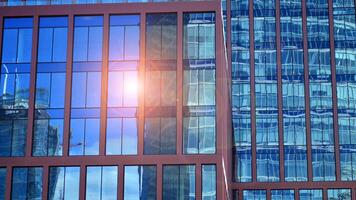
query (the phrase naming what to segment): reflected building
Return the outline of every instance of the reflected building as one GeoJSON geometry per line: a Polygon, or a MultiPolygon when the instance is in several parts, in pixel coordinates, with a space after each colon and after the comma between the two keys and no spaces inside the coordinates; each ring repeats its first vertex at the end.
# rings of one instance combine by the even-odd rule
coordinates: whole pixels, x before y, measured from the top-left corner
{"type": "Polygon", "coordinates": [[[60,200],[64,199],[173,200],[253,200],[356,199],[356,8],[354,0],[207,0],[201,1],[115,0],[0,0],[0,199],[43,199],[60,200]]]}

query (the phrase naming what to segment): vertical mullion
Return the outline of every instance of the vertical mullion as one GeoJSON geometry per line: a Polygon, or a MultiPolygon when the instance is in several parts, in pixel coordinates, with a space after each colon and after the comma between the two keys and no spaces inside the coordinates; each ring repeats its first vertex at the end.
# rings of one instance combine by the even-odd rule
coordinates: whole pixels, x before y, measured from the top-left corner
{"type": "Polygon", "coordinates": [[[202,166],[200,163],[195,165],[195,177],[196,177],[195,181],[196,191],[195,189],[196,193],[196,200],[202,200],[202,166]]]}
{"type": "Polygon", "coordinates": [[[176,112],[177,122],[176,149],[177,155],[182,155],[183,145],[183,92],[183,74],[184,76],[183,67],[183,39],[184,41],[183,34],[183,14],[182,12],[178,12],[177,17],[177,67],[176,71],[177,75],[176,74],[177,82],[177,95],[176,112]]]}
{"type": "Polygon", "coordinates": [[[6,173],[6,180],[5,195],[5,199],[9,199],[11,198],[11,194],[12,182],[11,184],[13,170],[12,166],[7,166],[6,171],[7,175],[6,173]]]}
{"type": "Polygon", "coordinates": [[[256,182],[257,178],[256,151],[256,123],[255,102],[255,76],[254,55],[254,2],[253,0],[249,0],[249,34],[250,40],[249,42],[250,50],[250,97],[251,125],[251,143],[252,147],[251,150],[252,154],[251,158],[252,162],[251,161],[252,173],[252,182],[256,182]]]}
{"type": "Polygon", "coordinates": [[[294,192],[294,198],[295,200],[299,200],[299,189],[295,189],[294,192]]]}
{"type": "Polygon", "coordinates": [[[283,121],[283,106],[282,85],[282,74],[281,53],[281,36],[280,15],[280,0],[276,0],[275,11],[276,9],[276,39],[277,45],[276,43],[277,59],[277,87],[278,109],[278,131],[279,155],[279,159],[280,165],[279,163],[280,173],[280,181],[284,183],[284,152],[283,121]]]}
{"type": "Polygon", "coordinates": [[[310,104],[309,83],[309,71],[308,56],[307,25],[307,15],[306,0],[302,0],[302,19],[303,41],[303,55],[304,73],[304,77],[305,99],[305,110],[306,128],[306,132],[307,154],[307,160],[308,182],[311,182],[313,177],[312,174],[312,151],[311,136],[311,132],[310,128],[311,124],[310,113],[310,104]]]}
{"type": "Polygon", "coordinates": [[[39,17],[40,16],[36,15],[33,17],[32,38],[31,60],[30,85],[29,98],[28,117],[27,126],[26,147],[26,153],[25,151],[26,157],[31,157],[32,153],[32,136],[34,123],[34,113],[35,96],[36,74],[37,53],[38,41],[39,17]]]}
{"type": "Polygon", "coordinates": [[[144,112],[144,104],[145,82],[145,62],[146,34],[146,13],[144,12],[140,14],[140,41],[139,39],[140,44],[139,69],[138,75],[139,83],[141,89],[138,95],[139,100],[138,105],[138,145],[137,143],[138,149],[138,156],[142,156],[144,153],[144,125],[145,121],[144,112]]]}
{"type": "Polygon", "coordinates": [[[80,174],[79,191],[79,200],[85,200],[86,186],[86,171],[87,171],[85,163],[84,165],[83,163],[80,167],[80,174]]]}
{"type": "MultiPolygon", "coordinates": [[[[271,190],[269,189],[266,190],[266,196],[267,194],[266,199],[267,200],[271,200],[271,190]]],[[[277,1],[278,1],[279,0],[277,0],[277,1]]],[[[276,9],[277,9],[277,8],[276,7],[276,9]]]]}
{"type": "Polygon", "coordinates": [[[156,198],[158,200],[162,200],[163,198],[163,186],[164,188],[163,183],[163,165],[160,163],[158,163],[157,166],[157,176],[156,174],[157,180],[157,185],[156,189],[157,187],[156,193],[157,191],[156,198]]]}
{"type": "Polygon", "coordinates": [[[42,183],[43,181],[42,188],[42,198],[43,200],[47,200],[48,199],[48,195],[46,194],[48,194],[49,174],[49,166],[47,165],[42,166],[43,168],[43,172],[42,183]]]}
{"type": "Polygon", "coordinates": [[[327,194],[327,188],[324,187],[322,190],[322,196],[323,200],[328,200],[328,196],[327,198],[328,195],[327,194]]]}
{"type": "Polygon", "coordinates": [[[123,200],[124,198],[124,165],[120,164],[118,167],[118,186],[117,199],[119,200],[123,200]]]}
{"type": "Polygon", "coordinates": [[[328,6],[329,30],[330,48],[331,70],[332,98],[332,103],[333,121],[334,143],[335,164],[336,176],[336,181],[340,181],[341,179],[340,158],[339,149],[340,151],[339,144],[339,138],[338,123],[337,92],[336,68],[335,55],[334,31],[334,27],[333,8],[333,0],[328,0],[328,6]]]}
{"type": "Polygon", "coordinates": [[[68,38],[67,42],[66,73],[65,95],[64,122],[63,144],[63,155],[61,156],[67,157],[69,154],[70,134],[69,136],[70,130],[70,123],[71,101],[71,92],[72,78],[73,48],[74,26],[74,17],[72,14],[68,16],[68,27],[67,38],[68,38]]]}
{"type": "Polygon", "coordinates": [[[110,17],[108,13],[105,13],[104,16],[103,38],[102,58],[102,62],[101,85],[102,90],[101,91],[101,98],[100,119],[100,132],[99,155],[105,155],[106,139],[106,133],[107,111],[107,105],[108,83],[108,61],[109,33],[109,17],[110,17]]]}

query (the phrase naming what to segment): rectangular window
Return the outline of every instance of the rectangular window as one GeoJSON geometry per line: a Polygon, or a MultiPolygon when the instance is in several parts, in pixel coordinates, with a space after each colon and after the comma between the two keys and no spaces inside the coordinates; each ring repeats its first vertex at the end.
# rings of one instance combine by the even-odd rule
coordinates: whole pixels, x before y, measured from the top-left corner
{"type": "Polygon", "coordinates": [[[139,81],[138,77],[139,63],[140,31],[140,22],[139,15],[110,15],[109,46],[109,63],[108,86],[108,113],[106,135],[106,155],[122,155],[137,154],[137,138],[138,122],[136,112],[137,114],[138,102],[138,89],[139,81]]]}
{"type": "Polygon", "coordinates": [[[249,48],[249,18],[245,16],[241,16],[237,17],[231,18],[231,39],[232,49],[247,48],[249,48]]]}
{"type": "Polygon", "coordinates": [[[300,190],[299,193],[299,199],[304,200],[322,200],[323,198],[323,194],[321,188],[320,190],[318,189],[312,189],[310,190],[300,190]]]}
{"type": "MultiPolygon", "coordinates": [[[[241,1],[231,1],[231,59],[232,69],[231,80],[232,82],[231,87],[232,97],[231,101],[232,107],[232,115],[234,155],[234,176],[233,180],[236,182],[248,182],[252,181],[251,143],[251,114],[250,79],[251,75],[250,64],[250,54],[249,50],[250,44],[250,29],[249,25],[250,21],[249,14],[249,0],[243,0],[241,1]]],[[[236,195],[235,199],[237,199],[237,190],[234,194],[236,195]]]]}
{"type": "Polygon", "coordinates": [[[72,118],[71,121],[70,125],[71,129],[70,136],[70,148],[69,155],[98,155],[99,153],[99,146],[100,120],[97,118],[93,118],[87,117],[89,118],[72,118]]]}
{"type": "Polygon", "coordinates": [[[240,147],[236,148],[235,152],[235,169],[234,167],[235,173],[235,181],[240,182],[251,182],[252,180],[252,170],[251,165],[252,167],[251,147],[249,146],[247,147],[240,147]]]}
{"type": "Polygon", "coordinates": [[[42,199],[42,173],[43,169],[40,167],[31,167],[25,168],[21,167],[17,167],[13,168],[12,180],[12,184],[11,199],[13,200],[34,199],[42,199]]]}
{"type": "Polygon", "coordinates": [[[49,199],[69,199],[74,200],[79,199],[79,193],[80,171],[80,167],[50,167],[49,170],[49,178],[48,195],[49,199]]]}
{"type": "Polygon", "coordinates": [[[284,161],[285,177],[285,181],[293,182],[298,181],[307,181],[307,151],[305,146],[285,145],[284,150],[284,161]]]}
{"type": "Polygon", "coordinates": [[[32,156],[58,156],[62,155],[62,149],[64,114],[65,86],[66,82],[66,61],[67,41],[68,21],[67,17],[40,17],[39,22],[39,32],[37,68],[36,81],[35,113],[33,141],[32,156]]]}
{"type": "Polygon", "coordinates": [[[215,44],[215,17],[214,13],[184,13],[184,26],[183,47],[184,51],[183,60],[184,66],[183,89],[183,103],[184,109],[183,124],[184,128],[183,133],[183,143],[184,147],[183,152],[186,154],[214,154],[216,150],[215,143],[216,143],[215,118],[215,104],[216,99],[215,95],[216,91],[215,86],[216,82],[215,44]]]}
{"type": "Polygon", "coordinates": [[[272,147],[274,146],[270,147],[258,147],[257,150],[256,154],[257,160],[257,181],[262,182],[277,182],[280,180],[279,175],[279,151],[278,146],[272,147]]]}
{"type": "Polygon", "coordinates": [[[70,147],[69,154],[72,155],[98,155],[99,151],[100,114],[101,92],[101,78],[103,27],[103,16],[75,16],[74,23],[73,65],[72,80],[71,125],[70,147]]]}
{"type": "Polygon", "coordinates": [[[340,199],[351,200],[352,198],[351,193],[351,189],[329,189],[327,190],[328,200],[340,199]]]}
{"type": "Polygon", "coordinates": [[[118,170],[116,166],[91,166],[86,168],[86,189],[85,196],[87,200],[98,200],[113,199],[117,199],[118,177],[118,170]]]}
{"type": "Polygon", "coordinates": [[[195,199],[195,166],[193,165],[165,165],[167,166],[163,166],[163,200],[177,200],[186,198],[191,199],[195,199]]]}
{"type": "Polygon", "coordinates": [[[184,153],[189,154],[215,154],[215,139],[216,135],[215,130],[215,117],[208,117],[202,116],[204,117],[185,117],[183,120],[183,127],[184,125],[183,132],[184,138],[183,142],[184,148],[184,153]]]}
{"type": "Polygon", "coordinates": [[[0,96],[0,107],[2,114],[0,117],[0,135],[2,139],[0,139],[0,156],[25,156],[25,151],[28,108],[30,85],[30,69],[32,46],[32,36],[33,18],[27,17],[29,18],[4,18],[2,45],[2,54],[0,84],[1,95],[0,96]]]}
{"type": "Polygon", "coordinates": [[[136,118],[124,118],[115,117],[107,119],[106,142],[106,155],[132,155],[137,154],[137,142],[138,122],[136,118]]]}
{"type": "Polygon", "coordinates": [[[294,190],[271,190],[271,200],[290,200],[294,199],[294,190]]]}
{"type": "Polygon", "coordinates": [[[253,199],[256,200],[254,199],[262,200],[266,200],[266,190],[243,190],[243,200],[249,200],[253,199]]]}
{"type": "Polygon", "coordinates": [[[3,156],[24,156],[25,154],[26,143],[27,125],[27,112],[26,115],[21,116],[21,114],[17,119],[17,116],[5,115],[1,117],[0,118],[0,150],[0,155],[3,156]]]}
{"type": "Polygon", "coordinates": [[[146,117],[145,121],[144,144],[144,154],[176,154],[176,118],[172,117],[160,117],[162,118],[154,117],[146,117]]]}
{"type": "Polygon", "coordinates": [[[157,198],[156,192],[157,188],[156,173],[156,166],[125,166],[124,189],[124,200],[140,200],[142,199],[153,200],[157,198]]]}
{"type": "Polygon", "coordinates": [[[215,200],[217,199],[216,192],[216,166],[214,165],[202,165],[202,200],[215,200]]]}
{"type": "Polygon", "coordinates": [[[146,18],[146,56],[145,87],[145,122],[144,145],[144,154],[176,154],[176,102],[177,86],[176,80],[177,26],[177,14],[148,14],[146,18]]]}

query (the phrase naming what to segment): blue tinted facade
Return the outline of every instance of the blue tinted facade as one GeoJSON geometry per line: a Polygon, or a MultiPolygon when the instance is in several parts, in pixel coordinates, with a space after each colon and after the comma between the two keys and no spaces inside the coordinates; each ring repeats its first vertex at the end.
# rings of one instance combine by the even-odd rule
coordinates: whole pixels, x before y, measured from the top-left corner
{"type": "Polygon", "coordinates": [[[220,1],[102,0],[0,0],[0,65],[0,199],[72,199],[169,200],[194,199],[211,200],[289,200],[356,199],[356,8],[354,0],[225,0],[220,1]]]}

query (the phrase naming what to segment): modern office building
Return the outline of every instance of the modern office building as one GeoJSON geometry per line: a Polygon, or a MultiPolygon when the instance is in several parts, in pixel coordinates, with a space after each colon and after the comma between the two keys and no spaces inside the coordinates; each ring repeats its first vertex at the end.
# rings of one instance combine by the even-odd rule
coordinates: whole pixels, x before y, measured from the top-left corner
{"type": "Polygon", "coordinates": [[[0,199],[27,200],[87,199],[100,200],[114,199],[123,200],[302,200],[356,200],[356,0],[209,0],[204,1],[126,0],[0,0],[0,199]]]}

